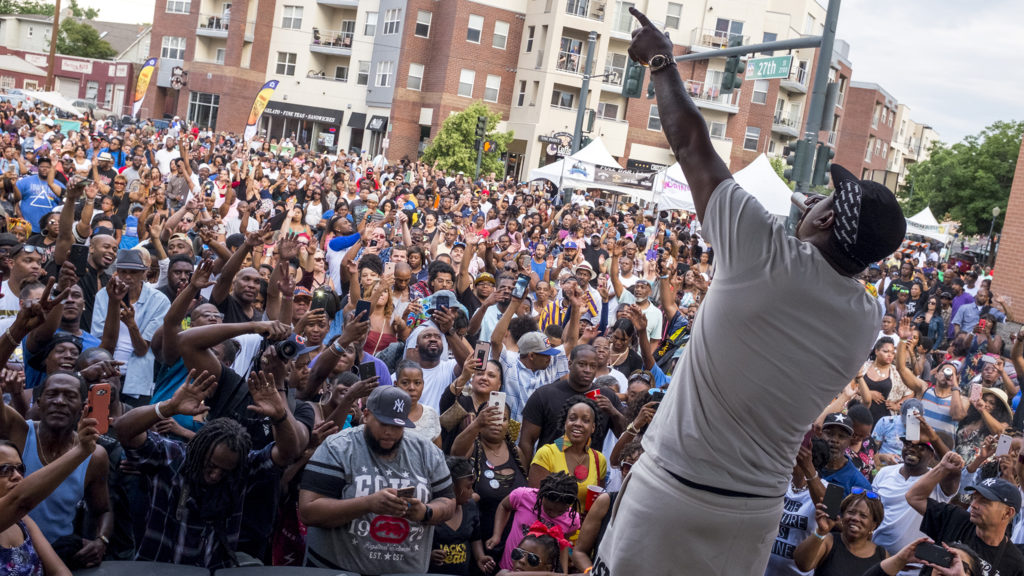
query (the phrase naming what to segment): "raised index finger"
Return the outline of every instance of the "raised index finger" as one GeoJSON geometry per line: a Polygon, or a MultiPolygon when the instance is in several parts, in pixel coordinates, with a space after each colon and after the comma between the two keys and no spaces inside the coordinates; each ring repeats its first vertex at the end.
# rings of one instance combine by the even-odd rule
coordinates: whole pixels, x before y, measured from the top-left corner
{"type": "Polygon", "coordinates": [[[653,25],[644,13],[640,12],[636,7],[630,7],[629,10],[630,14],[634,16],[638,20],[642,26],[649,27],[647,26],[654,27],[653,25]]]}

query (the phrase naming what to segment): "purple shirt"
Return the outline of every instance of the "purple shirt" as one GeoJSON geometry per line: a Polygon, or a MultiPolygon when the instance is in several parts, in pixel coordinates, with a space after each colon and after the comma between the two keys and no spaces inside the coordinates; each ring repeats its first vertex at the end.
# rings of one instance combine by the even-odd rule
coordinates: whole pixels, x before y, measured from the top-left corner
{"type": "MultiPolygon", "coordinates": [[[[951,319],[955,316],[960,307],[965,304],[969,304],[974,302],[974,296],[966,292],[964,292],[953,299],[951,303],[951,319]]],[[[953,323],[951,321],[947,331],[947,336],[952,339],[955,336],[953,323]]]]}

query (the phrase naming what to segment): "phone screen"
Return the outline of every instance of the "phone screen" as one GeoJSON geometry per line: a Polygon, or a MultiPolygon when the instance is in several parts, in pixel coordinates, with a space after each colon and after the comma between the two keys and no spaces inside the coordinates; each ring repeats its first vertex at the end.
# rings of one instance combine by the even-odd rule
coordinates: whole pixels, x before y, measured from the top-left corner
{"type": "Polygon", "coordinates": [[[843,487],[839,485],[829,483],[826,487],[826,491],[823,500],[827,513],[830,518],[835,519],[839,517],[841,505],[845,495],[845,491],[843,487]]]}
{"type": "Polygon", "coordinates": [[[355,311],[355,315],[358,316],[362,312],[366,312],[361,319],[361,321],[368,321],[370,316],[371,306],[370,302],[366,300],[359,300],[356,304],[355,311]]]}
{"type": "Polygon", "coordinates": [[[366,380],[372,378],[376,376],[376,366],[374,362],[367,362],[359,364],[359,375],[361,380],[366,380]]]}
{"type": "Polygon", "coordinates": [[[529,285],[530,277],[525,275],[519,275],[513,288],[511,296],[515,299],[520,299],[524,298],[529,285]]]}
{"type": "Polygon", "coordinates": [[[71,245],[69,259],[75,267],[76,273],[80,278],[84,277],[88,271],[88,262],[89,246],[78,244],[71,245]]]}

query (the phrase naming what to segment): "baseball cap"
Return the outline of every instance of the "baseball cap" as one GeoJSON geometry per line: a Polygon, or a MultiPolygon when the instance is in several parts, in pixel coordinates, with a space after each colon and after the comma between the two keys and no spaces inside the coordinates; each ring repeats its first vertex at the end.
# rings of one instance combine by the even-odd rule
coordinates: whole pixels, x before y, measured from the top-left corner
{"type": "Polygon", "coordinates": [[[98,155],[97,160],[103,162],[101,161],[113,162],[113,157],[107,152],[103,152],[98,155]]]}
{"type": "Polygon", "coordinates": [[[878,261],[896,251],[901,245],[906,233],[906,220],[894,194],[882,184],[867,180],[860,180],[840,165],[834,163],[830,170],[836,192],[832,195],[836,222],[832,230],[832,237],[845,255],[862,269],[867,267],[868,263],[878,261]]]}
{"type": "Polygon", "coordinates": [[[1011,507],[1016,511],[1020,511],[1022,502],[1020,490],[1015,486],[1005,479],[993,477],[983,480],[974,486],[965,488],[964,491],[969,494],[976,492],[985,498],[992,501],[999,502],[1011,507]]]}
{"type": "Polygon", "coordinates": [[[489,273],[484,272],[480,274],[476,277],[474,281],[474,286],[482,282],[489,282],[493,284],[497,283],[496,282],[494,276],[489,273]]]}
{"type": "Polygon", "coordinates": [[[631,383],[635,381],[641,381],[653,387],[655,382],[653,375],[650,371],[640,369],[632,372],[628,377],[627,382],[631,383]]]}
{"type": "Polygon", "coordinates": [[[13,255],[20,251],[23,245],[13,233],[0,233],[0,248],[10,247],[8,254],[13,255]]]}
{"type": "Polygon", "coordinates": [[[551,347],[545,334],[536,330],[535,332],[529,332],[520,337],[517,343],[519,348],[520,355],[524,355],[534,353],[550,356],[554,356],[560,353],[558,349],[551,347]]]}
{"type": "Polygon", "coordinates": [[[291,343],[296,347],[295,357],[301,356],[317,349],[317,347],[306,345],[306,339],[299,335],[293,334],[283,341],[291,343]]]}
{"type": "Polygon", "coordinates": [[[572,241],[568,241],[563,244],[563,248],[566,249],[577,249],[578,247],[576,243],[572,241]]]}
{"type": "Polygon", "coordinates": [[[372,193],[367,196],[367,202],[379,202],[379,198],[377,194],[373,193],[372,193]]]}
{"type": "Polygon", "coordinates": [[[141,253],[137,250],[129,249],[123,249],[118,252],[115,263],[115,269],[120,270],[128,270],[145,271],[149,268],[144,264],[141,253]]]}
{"type": "Polygon", "coordinates": [[[394,386],[379,386],[371,392],[366,405],[367,409],[373,414],[375,418],[383,424],[408,428],[415,428],[415,424],[409,418],[409,414],[412,408],[412,402],[410,396],[403,390],[394,386]]]}
{"type": "Polygon", "coordinates": [[[852,435],[853,431],[851,420],[849,417],[839,412],[838,412],[827,415],[822,426],[823,429],[830,426],[834,426],[842,428],[852,435]]]}
{"type": "Polygon", "coordinates": [[[302,297],[306,297],[312,299],[312,293],[309,289],[305,287],[300,286],[295,288],[293,297],[295,298],[302,297]]]}

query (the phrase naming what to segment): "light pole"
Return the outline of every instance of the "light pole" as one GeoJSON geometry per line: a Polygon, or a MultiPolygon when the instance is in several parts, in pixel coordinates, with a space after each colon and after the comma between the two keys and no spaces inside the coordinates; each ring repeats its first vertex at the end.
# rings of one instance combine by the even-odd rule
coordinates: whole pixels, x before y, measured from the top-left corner
{"type": "Polygon", "coordinates": [[[996,219],[1002,210],[997,206],[992,208],[992,218],[988,235],[988,246],[986,258],[989,267],[993,266],[993,255],[995,244],[993,241],[994,224],[996,219]]]}

